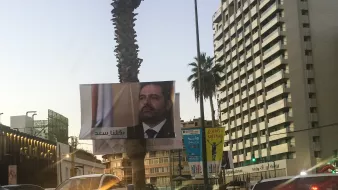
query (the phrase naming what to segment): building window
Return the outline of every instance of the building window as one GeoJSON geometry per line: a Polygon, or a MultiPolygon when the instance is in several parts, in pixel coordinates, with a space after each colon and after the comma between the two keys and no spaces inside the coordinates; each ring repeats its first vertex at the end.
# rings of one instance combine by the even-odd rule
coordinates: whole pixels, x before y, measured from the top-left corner
{"type": "Polygon", "coordinates": [[[320,142],[320,136],[313,136],[313,142],[320,142]]]}
{"type": "Polygon", "coordinates": [[[306,15],[306,17],[309,13],[308,10],[301,10],[302,15],[306,15]]]}
{"type": "Polygon", "coordinates": [[[312,56],[312,50],[305,50],[305,55],[308,56],[312,56]]]}
{"type": "Polygon", "coordinates": [[[321,156],[321,152],[319,151],[314,151],[314,157],[316,158],[320,158],[321,156]]]}
{"type": "Polygon", "coordinates": [[[304,36],[304,41],[306,42],[310,42],[311,40],[311,36],[304,36]]]}
{"type": "Polygon", "coordinates": [[[303,28],[310,28],[310,24],[308,23],[303,23],[303,28]]]}

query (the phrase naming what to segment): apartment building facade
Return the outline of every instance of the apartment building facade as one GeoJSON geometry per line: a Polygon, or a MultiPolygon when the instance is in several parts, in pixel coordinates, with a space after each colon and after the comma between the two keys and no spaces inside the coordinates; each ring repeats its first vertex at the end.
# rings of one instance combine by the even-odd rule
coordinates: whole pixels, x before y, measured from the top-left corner
{"type": "Polygon", "coordinates": [[[334,137],[338,130],[337,122],[338,102],[338,67],[337,41],[338,37],[338,24],[335,20],[338,16],[338,0],[222,0],[220,7],[213,16],[215,63],[224,65],[224,80],[218,90],[218,96],[220,122],[225,128],[225,139],[224,150],[232,150],[235,170],[227,172],[228,176],[246,173],[252,173],[252,178],[258,177],[255,173],[260,171],[271,172],[277,176],[296,175],[303,170],[307,170],[319,162],[332,156],[333,152],[338,149],[338,140],[334,137]]]}
{"type": "MultiPolygon", "coordinates": [[[[185,151],[181,150],[172,150],[170,151],[154,151],[146,153],[145,161],[145,165],[146,183],[150,183],[155,185],[158,187],[170,187],[175,184],[173,182],[176,177],[181,176],[187,179],[190,179],[190,173],[188,163],[186,159],[185,151]],[[179,167],[179,163],[181,164],[181,168],[179,167]],[[181,163],[179,161],[181,157],[181,163]]],[[[110,173],[115,175],[119,177],[127,184],[132,184],[132,169],[131,162],[126,153],[120,153],[122,154],[105,155],[103,156],[106,166],[105,173],[110,173]]]]}

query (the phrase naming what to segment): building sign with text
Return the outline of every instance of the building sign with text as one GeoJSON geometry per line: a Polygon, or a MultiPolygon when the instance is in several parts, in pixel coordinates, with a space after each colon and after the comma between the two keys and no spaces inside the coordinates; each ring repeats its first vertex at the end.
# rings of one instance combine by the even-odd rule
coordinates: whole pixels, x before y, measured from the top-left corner
{"type": "Polygon", "coordinates": [[[279,161],[272,162],[268,162],[252,165],[248,166],[240,167],[233,169],[227,169],[226,172],[226,176],[238,175],[243,174],[249,173],[253,173],[267,171],[272,171],[275,169],[285,169],[286,167],[286,160],[277,160],[279,161]]]}

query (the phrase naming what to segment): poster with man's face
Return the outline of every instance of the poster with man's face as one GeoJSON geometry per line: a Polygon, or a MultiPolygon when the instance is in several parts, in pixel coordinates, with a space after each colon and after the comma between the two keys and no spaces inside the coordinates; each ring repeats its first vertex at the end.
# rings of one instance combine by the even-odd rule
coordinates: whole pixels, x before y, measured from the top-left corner
{"type": "MultiPolygon", "coordinates": [[[[175,104],[173,105],[174,113],[174,126],[176,138],[162,138],[146,139],[146,150],[148,151],[171,150],[179,149],[183,149],[182,135],[181,130],[182,130],[182,126],[180,118],[180,95],[179,93],[175,93],[175,104]]],[[[101,139],[99,140],[93,140],[93,153],[97,155],[111,154],[122,153],[126,152],[126,143],[129,139],[101,139]]]]}
{"type": "Polygon", "coordinates": [[[96,84],[80,85],[81,107],[81,124],[80,139],[138,139],[175,138],[174,121],[174,111],[173,107],[175,100],[175,96],[174,81],[162,81],[160,82],[126,83],[96,84]]]}

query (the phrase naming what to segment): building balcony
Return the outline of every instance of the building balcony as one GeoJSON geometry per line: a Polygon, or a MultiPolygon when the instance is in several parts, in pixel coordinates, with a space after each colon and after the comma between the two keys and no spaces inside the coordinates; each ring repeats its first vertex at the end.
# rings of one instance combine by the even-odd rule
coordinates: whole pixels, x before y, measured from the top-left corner
{"type": "Polygon", "coordinates": [[[275,59],[271,62],[266,65],[265,64],[264,73],[266,73],[279,66],[280,65],[285,64],[286,62],[286,60],[281,57],[279,57],[275,59]]]}
{"type": "Polygon", "coordinates": [[[246,156],[246,160],[251,160],[252,158],[251,152],[247,152],[246,156]]]}
{"type": "Polygon", "coordinates": [[[265,115],[264,110],[264,108],[262,108],[258,110],[258,117],[263,117],[265,115]]]}
{"type": "Polygon", "coordinates": [[[277,24],[281,22],[281,19],[277,14],[275,18],[274,18],[265,25],[263,26],[261,31],[261,35],[263,35],[271,28],[277,24]]]}
{"type": "Polygon", "coordinates": [[[271,147],[270,155],[275,155],[288,152],[292,152],[293,150],[292,146],[291,148],[290,145],[287,143],[283,143],[285,144],[282,144],[274,146],[271,147]]]}
{"type": "Polygon", "coordinates": [[[275,3],[273,4],[265,11],[261,14],[261,20],[260,18],[261,22],[262,22],[272,14],[276,12],[278,9],[278,5],[279,4],[275,3]]]}
{"type": "Polygon", "coordinates": [[[214,41],[215,47],[215,51],[221,51],[222,49],[221,48],[223,47],[223,43],[222,39],[220,40],[216,40],[214,41]]]}
{"type": "Polygon", "coordinates": [[[217,22],[220,18],[221,20],[222,14],[221,16],[222,10],[221,12],[222,8],[222,7],[218,9],[213,15],[213,22],[217,22]]]}
{"type": "Polygon", "coordinates": [[[263,60],[265,60],[273,55],[279,51],[286,48],[285,47],[285,46],[281,44],[283,43],[279,42],[277,43],[270,48],[264,52],[263,56],[263,60]]]}
{"type": "Polygon", "coordinates": [[[263,39],[262,47],[264,47],[272,41],[278,37],[282,35],[282,33],[278,27],[277,29],[263,39]]]}
{"type": "Polygon", "coordinates": [[[279,110],[285,108],[289,106],[287,100],[285,99],[281,99],[283,100],[280,100],[274,103],[269,105],[267,111],[268,114],[279,110]]]}
{"type": "Polygon", "coordinates": [[[243,144],[244,146],[243,142],[239,142],[241,143],[238,143],[238,149],[243,149],[244,148],[243,144]]]}
{"type": "Polygon", "coordinates": [[[220,29],[216,30],[216,32],[214,34],[214,41],[217,39],[221,39],[222,31],[221,27],[220,29]]]}
{"type": "Polygon", "coordinates": [[[266,128],[264,120],[263,122],[261,122],[258,124],[259,130],[264,130],[266,128]]]}
{"type": "Polygon", "coordinates": [[[244,156],[245,155],[241,154],[239,156],[239,162],[243,162],[244,160],[244,156]]]}
{"type": "Polygon", "coordinates": [[[287,90],[289,89],[287,88],[283,85],[281,85],[267,92],[267,94],[265,98],[267,99],[265,100],[270,100],[270,99],[282,94],[288,92],[287,90]]]}
{"type": "Polygon", "coordinates": [[[258,139],[256,138],[254,138],[252,142],[252,144],[253,146],[258,145],[258,139]]]}
{"type": "Polygon", "coordinates": [[[281,129],[270,133],[269,137],[269,141],[272,141],[285,138],[288,137],[289,134],[288,133],[294,130],[290,128],[283,128],[285,129],[281,129]]]}
{"type": "Polygon", "coordinates": [[[267,87],[286,77],[285,72],[282,70],[278,72],[267,78],[266,79],[265,83],[265,87],[267,87]]]}
{"type": "Polygon", "coordinates": [[[247,127],[246,129],[245,127],[244,134],[245,135],[249,135],[250,134],[249,127],[247,127]]]}
{"type": "Polygon", "coordinates": [[[271,0],[263,0],[260,2],[259,9],[262,9],[266,4],[267,6],[267,3],[271,0]]]}
{"type": "Polygon", "coordinates": [[[269,118],[268,127],[272,127],[278,125],[289,121],[289,116],[286,115],[288,114],[281,114],[281,115],[274,117],[270,119],[269,118]]]}
{"type": "Polygon", "coordinates": [[[220,104],[220,111],[223,111],[227,110],[228,106],[227,107],[227,102],[224,102],[220,104]]]}

